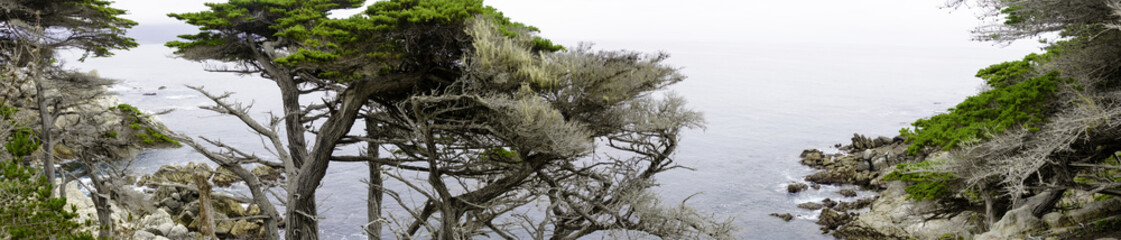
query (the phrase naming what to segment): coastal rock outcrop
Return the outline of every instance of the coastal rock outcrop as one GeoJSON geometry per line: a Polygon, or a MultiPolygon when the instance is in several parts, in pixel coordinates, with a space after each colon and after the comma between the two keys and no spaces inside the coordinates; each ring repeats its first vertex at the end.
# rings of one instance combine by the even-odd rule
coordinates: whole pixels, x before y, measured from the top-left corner
{"type": "MultiPolygon", "coordinates": [[[[817,184],[851,184],[866,187],[874,187],[874,180],[881,175],[882,171],[894,164],[910,161],[915,158],[905,155],[906,146],[901,138],[894,138],[880,137],[872,139],[857,134],[850,145],[846,145],[839,148],[848,154],[825,154],[821,151],[816,149],[806,149],[800,155],[802,164],[822,171],[806,176],[804,180],[817,184]]],[[[852,193],[846,192],[846,196],[852,193]]]]}
{"type": "Polygon", "coordinates": [[[805,190],[809,188],[810,187],[806,184],[802,183],[794,183],[787,185],[787,189],[788,193],[797,193],[805,190]]]}
{"type": "MultiPolygon", "coordinates": [[[[813,183],[838,185],[847,184],[857,185],[865,189],[880,190],[879,196],[847,202],[839,202],[827,199],[823,203],[823,208],[818,224],[822,225],[823,232],[830,232],[835,237],[846,239],[937,239],[945,237],[968,236],[980,230],[980,220],[984,218],[980,212],[964,211],[949,214],[945,207],[934,201],[921,201],[917,202],[907,199],[905,182],[883,181],[881,177],[892,171],[895,164],[918,161],[923,158],[905,155],[907,146],[901,137],[890,138],[886,137],[869,138],[855,133],[851,144],[838,147],[845,153],[835,154],[825,154],[819,150],[804,150],[800,156],[802,164],[821,171],[806,176],[805,180],[813,183]],[[853,210],[869,208],[868,212],[854,213],[853,210]]],[[[847,198],[858,196],[853,189],[845,189],[837,193],[847,198]]]]}
{"type": "Polygon", "coordinates": [[[844,225],[850,222],[857,215],[852,213],[847,213],[834,211],[830,209],[822,209],[820,214],[816,223],[823,226],[822,231],[826,233],[830,231],[835,230],[840,226],[844,225]]]}
{"type": "Polygon", "coordinates": [[[794,218],[792,214],[788,213],[781,214],[775,213],[771,213],[770,216],[778,217],[779,218],[783,220],[788,222],[792,220],[794,218]]]}
{"type": "MultiPolygon", "coordinates": [[[[933,152],[918,156],[905,155],[906,146],[901,138],[871,138],[855,135],[852,144],[839,147],[843,154],[826,154],[819,150],[804,150],[801,155],[801,163],[820,171],[804,177],[809,183],[838,185],[851,184],[859,186],[863,189],[878,191],[878,196],[845,202],[826,199],[820,205],[822,210],[817,222],[824,232],[841,239],[973,239],[996,240],[1036,238],[1041,239],[1101,239],[1121,235],[1121,197],[1106,198],[1078,190],[1069,190],[1059,210],[1039,216],[1033,215],[1031,206],[1046,198],[1047,194],[1038,194],[1026,199],[994,219],[993,225],[987,225],[984,210],[961,202],[928,200],[918,201],[909,198],[905,190],[909,184],[898,181],[885,181],[882,177],[894,171],[896,164],[918,162],[925,159],[937,162],[942,158],[952,157],[948,152],[933,152]],[[862,212],[853,210],[868,208],[862,212]]],[[[836,192],[847,198],[857,195],[853,188],[836,192]]],[[[819,204],[801,203],[799,207],[815,210],[819,204]]]]}
{"type": "Polygon", "coordinates": [[[1065,212],[1053,212],[1045,214],[1037,219],[1031,212],[1030,206],[1023,206],[1010,210],[986,232],[977,235],[974,239],[987,240],[1023,239],[1029,236],[1045,236],[1045,239],[1066,239],[1070,238],[1089,239],[1102,239],[1106,237],[1114,237],[1121,236],[1121,198],[1114,198],[1100,200],[1091,199],[1078,208],[1065,212]]]}
{"type": "MultiPolygon", "coordinates": [[[[182,166],[174,165],[165,165],[151,175],[141,177],[137,184],[151,187],[156,189],[152,198],[157,202],[157,206],[168,211],[175,223],[183,225],[188,229],[197,231],[200,224],[199,220],[200,212],[200,193],[196,186],[195,176],[201,176],[217,186],[229,186],[237,182],[235,178],[231,178],[223,173],[223,169],[216,170],[205,164],[197,163],[190,163],[182,166]]],[[[249,204],[249,199],[218,191],[209,193],[211,197],[210,205],[214,215],[212,216],[215,232],[218,237],[223,238],[255,239],[264,237],[263,223],[260,219],[245,218],[259,214],[260,210],[254,205],[249,204]]],[[[253,171],[265,175],[275,174],[275,170],[268,169],[261,167],[253,171]]]]}
{"type": "Polygon", "coordinates": [[[825,207],[823,204],[812,202],[805,202],[807,203],[802,203],[797,205],[797,207],[804,209],[811,210],[817,210],[821,209],[825,207]]]}
{"type": "MultiPolygon", "coordinates": [[[[117,160],[134,158],[142,149],[155,148],[172,148],[179,147],[178,143],[161,134],[156,130],[167,129],[161,120],[151,112],[142,110],[124,103],[117,95],[109,92],[107,85],[82,89],[67,89],[69,95],[90,97],[76,100],[63,104],[68,107],[57,111],[67,113],[56,116],[54,128],[68,133],[58,135],[57,143],[52,150],[55,156],[64,160],[75,159],[83,149],[81,145],[91,138],[105,138],[115,140],[107,150],[109,154],[97,153],[117,160]],[[84,129],[79,132],[73,129],[84,129]]],[[[21,95],[13,99],[9,104],[19,107],[38,121],[39,116],[37,108],[32,108],[37,93],[32,84],[20,89],[21,95]]],[[[40,154],[32,154],[28,160],[39,161],[40,154]]],[[[51,91],[47,95],[52,96],[59,93],[51,91]]],[[[90,73],[91,76],[96,77],[96,73],[90,73]]]]}
{"type": "MultiPolygon", "coordinates": [[[[112,211],[111,218],[119,229],[129,229],[134,230],[131,235],[132,239],[146,239],[192,240],[199,238],[198,234],[191,232],[183,225],[175,223],[171,215],[165,209],[156,209],[150,212],[132,210],[118,206],[116,202],[111,202],[110,207],[112,211]]],[[[67,193],[66,204],[74,207],[78,216],[77,221],[82,222],[89,220],[95,223],[99,221],[95,206],[91,198],[78,188],[78,182],[70,182],[65,189],[67,193]]],[[[95,226],[91,226],[85,231],[96,232],[96,223],[95,226]]]]}
{"type": "Polygon", "coordinates": [[[861,214],[851,222],[839,228],[832,236],[847,239],[905,239],[909,238],[928,239],[936,239],[946,236],[969,236],[981,227],[977,220],[984,217],[979,213],[968,211],[964,211],[951,216],[944,216],[944,208],[933,201],[910,201],[904,191],[905,183],[899,182],[889,182],[886,189],[881,192],[879,197],[869,203],[864,199],[854,204],[868,204],[872,208],[867,212],[861,214]]]}

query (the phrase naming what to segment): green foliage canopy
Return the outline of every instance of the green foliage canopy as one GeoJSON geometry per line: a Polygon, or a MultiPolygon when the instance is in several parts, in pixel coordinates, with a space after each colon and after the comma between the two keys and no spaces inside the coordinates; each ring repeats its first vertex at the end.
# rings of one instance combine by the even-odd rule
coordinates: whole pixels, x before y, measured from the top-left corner
{"type": "MultiPolygon", "coordinates": [[[[46,35],[38,41],[49,50],[71,48],[83,50],[85,54],[100,57],[112,55],[111,50],[131,48],[137,46],[135,40],[125,35],[126,30],[136,25],[136,22],[119,17],[127,11],[111,7],[112,1],[102,0],[54,0],[50,1],[34,0],[9,0],[0,5],[0,21],[9,26],[0,30],[0,49],[7,55],[14,50],[19,49],[20,41],[29,41],[33,39],[35,25],[41,27],[46,35]]],[[[0,60],[7,61],[9,56],[0,56],[0,60]]]]}
{"type": "Polygon", "coordinates": [[[1031,77],[1035,74],[1033,68],[1038,62],[1045,60],[1049,55],[1027,55],[1024,60],[1009,62],[993,65],[978,72],[977,76],[985,80],[993,89],[968,98],[946,112],[929,118],[915,121],[912,125],[914,129],[904,128],[900,132],[911,144],[907,150],[908,154],[916,154],[922,147],[935,146],[948,150],[965,143],[987,139],[992,134],[999,134],[1011,127],[1023,127],[1035,132],[1054,110],[1048,107],[1060,85],[1070,81],[1060,77],[1058,72],[1053,71],[1039,76],[1031,77]]]}
{"type": "Polygon", "coordinates": [[[175,53],[190,60],[214,60],[231,62],[238,61],[257,61],[254,52],[261,50],[244,43],[248,41],[276,41],[281,31],[287,28],[305,28],[318,20],[326,19],[329,11],[333,10],[359,7],[363,0],[314,0],[308,1],[286,0],[232,0],[225,3],[206,3],[210,10],[191,13],[173,13],[167,15],[199,27],[200,33],[179,35],[185,41],[172,41],[165,45],[176,49],[175,53]]]}
{"type": "MultiPolygon", "coordinates": [[[[184,40],[169,42],[167,46],[176,48],[176,54],[191,60],[248,61],[259,61],[256,54],[263,50],[253,44],[245,44],[247,36],[260,43],[271,42],[269,47],[287,49],[288,53],[267,60],[296,69],[306,70],[318,77],[327,78],[339,82],[346,82],[365,77],[375,77],[394,73],[427,71],[444,72],[444,79],[455,79],[458,63],[470,43],[464,32],[466,21],[476,16],[491,18],[499,23],[501,31],[508,35],[516,35],[519,29],[537,30],[533,27],[510,21],[494,8],[483,5],[481,0],[451,0],[429,1],[412,0],[384,1],[374,3],[361,14],[344,18],[327,18],[330,10],[359,7],[363,1],[343,0],[287,1],[283,0],[261,1],[236,0],[226,3],[209,3],[210,11],[168,15],[199,27],[200,33],[179,36],[184,40]]],[[[556,51],[562,48],[545,39],[535,38],[535,45],[541,51],[556,51]]]]}

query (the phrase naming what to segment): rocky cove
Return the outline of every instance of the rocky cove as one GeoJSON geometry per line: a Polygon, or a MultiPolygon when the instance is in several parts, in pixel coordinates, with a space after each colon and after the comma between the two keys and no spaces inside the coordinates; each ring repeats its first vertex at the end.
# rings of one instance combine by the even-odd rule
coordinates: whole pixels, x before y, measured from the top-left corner
{"type": "MultiPolygon", "coordinates": [[[[1011,206],[1007,212],[990,225],[985,222],[985,209],[963,200],[929,200],[915,201],[907,194],[908,182],[884,180],[886,176],[899,169],[898,164],[952,157],[946,151],[938,151],[918,156],[906,155],[907,145],[902,137],[889,138],[885,137],[869,138],[855,133],[849,145],[836,144],[833,148],[839,153],[827,154],[818,149],[807,149],[800,154],[801,164],[820,171],[804,177],[805,183],[789,183],[786,190],[793,195],[820,190],[822,185],[852,186],[840,192],[846,199],[826,199],[820,202],[806,202],[798,204],[799,209],[821,210],[815,221],[824,233],[839,239],[968,239],[991,240],[1022,239],[1092,239],[1107,240],[1121,238],[1121,198],[1096,199],[1077,193],[1069,194],[1060,200],[1061,207],[1040,217],[1033,216],[1029,203],[1041,201],[1048,196],[1042,194],[1026,199],[1022,206],[1011,206]],[[874,197],[855,199],[854,189],[876,192],[874,197]]],[[[770,215],[789,222],[795,217],[789,213],[774,213],[770,215]]]]}
{"type": "MultiPolygon", "coordinates": [[[[211,220],[214,224],[213,232],[221,239],[260,239],[264,234],[261,221],[253,217],[260,213],[259,208],[244,197],[232,192],[213,189],[217,187],[230,187],[235,181],[232,175],[223,169],[215,170],[207,165],[191,163],[183,166],[169,165],[162,167],[155,173],[137,178],[133,177],[125,178],[135,182],[125,182],[126,188],[116,190],[113,194],[130,196],[114,199],[126,199],[111,202],[112,217],[119,235],[141,240],[179,239],[199,239],[203,237],[199,232],[200,223],[211,220]],[[213,181],[214,187],[207,183],[213,181]],[[200,182],[196,179],[207,179],[200,182]]],[[[97,222],[96,209],[93,202],[86,192],[79,189],[80,182],[71,182],[67,187],[67,204],[74,206],[79,214],[79,221],[90,220],[97,222]]],[[[253,171],[258,174],[279,177],[277,173],[266,167],[262,167],[253,171]]]]}
{"type": "MultiPolygon", "coordinates": [[[[94,96],[76,102],[62,111],[69,113],[58,116],[54,128],[62,132],[52,150],[53,157],[58,158],[55,185],[67,184],[62,192],[66,200],[66,210],[73,209],[77,216],[75,222],[86,223],[85,232],[98,232],[99,214],[93,196],[106,196],[114,235],[127,239],[147,240],[152,239],[200,239],[199,226],[202,221],[213,221],[215,236],[225,239],[260,239],[264,232],[259,219],[254,218],[260,210],[237,192],[237,178],[226,169],[213,169],[204,163],[169,164],[150,174],[138,174],[131,167],[141,152],[151,149],[165,149],[181,147],[178,142],[162,134],[169,131],[157,114],[128,105],[104,85],[69,93],[75,95],[94,96]],[[99,192],[90,175],[98,175],[107,182],[99,192]],[[92,138],[103,144],[93,148],[87,146],[92,138]],[[97,129],[97,131],[86,131],[82,129],[97,129]]],[[[24,94],[11,98],[20,100],[8,103],[18,106],[28,106],[34,104],[35,95],[34,86],[29,82],[20,86],[16,92],[24,94]]],[[[252,171],[265,179],[276,179],[281,177],[279,172],[267,167],[258,167],[252,171]]],[[[26,158],[29,163],[43,165],[41,157],[45,148],[40,148],[26,158]]],[[[14,118],[39,116],[38,110],[26,109],[18,112],[14,118]]],[[[99,78],[95,72],[85,73],[87,77],[99,78]]]]}

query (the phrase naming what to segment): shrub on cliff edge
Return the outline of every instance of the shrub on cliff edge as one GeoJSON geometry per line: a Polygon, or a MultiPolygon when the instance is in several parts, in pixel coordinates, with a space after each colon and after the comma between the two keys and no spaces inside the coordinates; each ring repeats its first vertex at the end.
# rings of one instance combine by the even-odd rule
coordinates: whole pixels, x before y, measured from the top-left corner
{"type": "Polygon", "coordinates": [[[1054,50],[1042,55],[1030,54],[1022,60],[1002,63],[980,70],[976,76],[984,79],[992,89],[968,98],[945,113],[924,119],[920,119],[911,124],[914,128],[904,128],[900,132],[911,144],[907,150],[907,154],[915,154],[924,147],[940,147],[944,150],[950,150],[962,144],[988,139],[990,135],[1002,133],[1009,128],[1019,126],[1036,132],[1040,124],[1046,122],[1047,116],[1053,112],[1052,108],[1047,107],[1054,99],[1060,85],[1070,81],[1059,77],[1058,71],[1053,71],[1034,77],[1033,66],[1044,61],[1056,52],[1054,50]]]}

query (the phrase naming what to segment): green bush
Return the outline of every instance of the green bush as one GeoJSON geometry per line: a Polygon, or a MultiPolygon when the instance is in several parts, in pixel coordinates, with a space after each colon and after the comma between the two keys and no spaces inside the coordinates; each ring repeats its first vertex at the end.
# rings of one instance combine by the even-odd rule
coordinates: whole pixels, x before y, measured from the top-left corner
{"type": "Polygon", "coordinates": [[[30,155],[39,148],[40,145],[36,136],[38,131],[25,127],[18,127],[11,131],[10,135],[5,144],[5,150],[19,160],[26,156],[30,155]]]}
{"type": "Polygon", "coordinates": [[[18,108],[11,107],[3,105],[0,105],[0,120],[11,120],[12,118],[19,110],[18,108]]]}
{"type": "Polygon", "coordinates": [[[88,226],[89,222],[79,223],[75,221],[78,216],[74,207],[66,208],[66,200],[62,198],[52,198],[50,187],[45,176],[38,174],[36,169],[25,167],[17,163],[6,160],[0,160],[0,239],[94,239],[90,233],[80,231],[81,227],[88,226]]]}
{"type": "Polygon", "coordinates": [[[914,128],[904,128],[900,132],[911,144],[906,152],[913,155],[923,147],[936,146],[948,150],[968,142],[986,140],[989,133],[998,134],[1011,127],[1023,127],[1031,131],[1038,131],[1038,127],[1054,109],[1046,107],[1055,97],[1060,85],[1071,80],[1059,78],[1059,73],[1053,71],[1039,76],[1031,77],[1035,63],[1045,60],[1057,51],[1052,50],[1048,54],[1040,55],[1033,54],[1020,61],[1002,63],[980,70],[977,75],[994,88],[968,98],[945,113],[925,119],[920,119],[911,124],[914,128]]]}
{"type": "Polygon", "coordinates": [[[519,162],[521,161],[516,151],[507,150],[507,149],[499,147],[489,149],[480,154],[480,159],[503,162],[519,162]]]}
{"type": "Polygon", "coordinates": [[[1035,72],[1034,66],[1045,61],[1053,56],[1057,55],[1058,50],[1051,50],[1044,54],[1037,54],[1033,53],[1025,56],[1023,60],[1006,62],[989,66],[983,69],[979,70],[975,76],[986,81],[986,84],[994,88],[1003,88],[1023,81],[1029,79],[1031,75],[1035,72]]]}
{"type": "MultiPolygon", "coordinates": [[[[113,110],[120,111],[129,121],[129,128],[139,131],[133,135],[141,140],[141,142],[146,144],[167,143],[177,146],[182,146],[179,142],[162,134],[148,126],[150,122],[150,119],[142,114],[139,109],[128,104],[121,104],[114,107],[110,107],[109,110],[113,110]]],[[[117,133],[113,132],[113,137],[115,137],[117,133]]]]}
{"type": "Polygon", "coordinates": [[[929,161],[914,163],[904,163],[896,165],[897,169],[884,177],[884,180],[895,181],[903,181],[909,183],[905,190],[908,195],[907,199],[915,200],[915,201],[939,199],[949,196],[953,193],[952,185],[957,178],[953,174],[949,173],[935,172],[930,170],[931,166],[936,163],[929,161]]]}
{"type": "Polygon", "coordinates": [[[73,221],[77,216],[73,207],[66,209],[66,200],[62,198],[51,198],[52,189],[45,175],[39,174],[39,170],[22,164],[21,159],[31,154],[40,147],[35,130],[12,122],[12,114],[20,110],[14,108],[0,105],[0,120],[3,124],[15,127],[5,139],[1,139],[5,144],[5,149],[14,159],[0,159],[0,239],[93,239],[93,235],[78,230],[90,223],[79,224],[73,221]]]}

